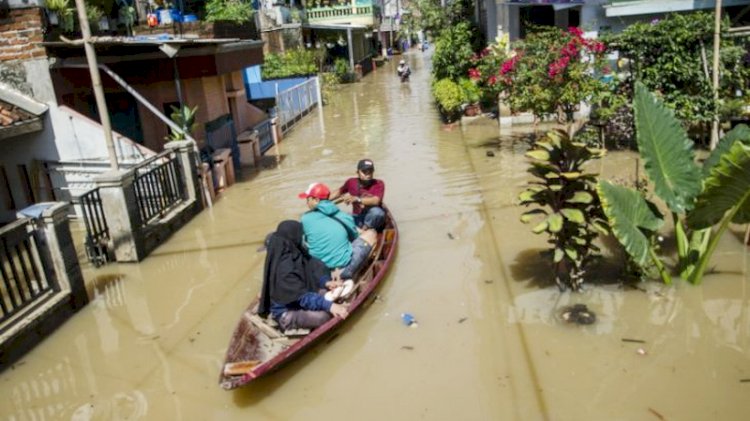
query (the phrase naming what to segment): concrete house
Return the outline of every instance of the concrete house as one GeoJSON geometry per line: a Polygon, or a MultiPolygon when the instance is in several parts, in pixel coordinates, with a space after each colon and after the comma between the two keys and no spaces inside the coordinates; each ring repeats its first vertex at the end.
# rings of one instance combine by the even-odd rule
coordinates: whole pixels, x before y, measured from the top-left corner
{"type": "MultiPolygon", "coordinates": [[[[5,85],[0,91],[0,108],[15,116],[2,127],[0,165],[0,223],[12,221],[17,210],[42,200],[70,200],[91,187],[92,177],[108,168],[109,158],[93,95],[83,47],[56,40],[45,41],[49,26],[42,0],[8,0],[0,5],[0,78],[5,85]]],[[[168,127],[156,114],[169,115],[173,105],[197,106],[195,138],[199,147],[225,148],[231,146],[234,137],[268,117],[265,113],[247,103],[242,73],[243,68],[263,63],[262,42],[258,40],[230,39],[180,39],[165,34],[130,38],[112,37],[98,38],[95,43],[118,160],[125,168],[160,152],[169,132],[168,127]]]]}
{"type": "MultiPolygon", "coordinates": [[[[650,20],[661,17],[668,13],[690,12],[700,10],[712,10],[715,6],[715,0],[665,0],[661,1],[645,0],[485,0],[477,2],[476,18],[488,40],[493,40],[501,32],[509,34],[510,41],[525,37],[527,24],[556,26],[560,27],[579,26],[586,31],[619,31],[637,21],[650,20]]],[[[727,16],[739,16],[750,2],[749,0],[723,0],[722,5],[727,16]]]]}

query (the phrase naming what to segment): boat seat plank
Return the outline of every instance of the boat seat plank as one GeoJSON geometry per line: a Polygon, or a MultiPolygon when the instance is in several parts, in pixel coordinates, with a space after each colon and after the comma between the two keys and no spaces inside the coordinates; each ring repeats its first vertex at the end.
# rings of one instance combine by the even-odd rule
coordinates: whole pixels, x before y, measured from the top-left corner
{"type": "Polygon", "coordinates": [[[270,338],[273,339],[279,338],[285,336],[281,332],[276,329],[268,324],[259,316],[255,314],[251,314],[253,315],[249,315],[249,320],[259,329],[270,338]]]}

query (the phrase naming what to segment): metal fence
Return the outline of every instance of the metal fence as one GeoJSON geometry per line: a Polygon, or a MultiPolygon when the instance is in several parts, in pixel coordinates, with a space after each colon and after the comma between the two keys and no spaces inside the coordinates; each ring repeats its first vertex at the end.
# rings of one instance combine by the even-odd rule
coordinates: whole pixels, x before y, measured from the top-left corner
{"type": "Polygon", "coordinates": [[[162,217],[175,205],[183,200],[183,189],[184,181],[174,152],[169,150],[161,153],[137,166],[134,184],[135,194],[143,227],[156,218],[162,217]]]}
{"type": "Polygon", "coordinates": [[[273,137],[271,119],[267,119],[253,127],[253,130],[257,131],[258,135],[259,148],[261,155],[263,154],[274,145],[274,141],[273,137]]]}
{"type": "Polygon", "coordinates": [[[50,281],[49,270],[45,266],[39,254],[39,241],[31,226],[31,221],[27,219],[20,219],[0,229],[0,277],[2,281],[0,288],[0,324],[4,323],[23,310],[30,308],[40,303],[59,290],[59,285],[50,281]]]}
{"type": "Polygon", "coordinates": [[[110,235],[99,192],[99,188],[94,188],[80,196],[78,200],[83,218],[86,231],[85,246],[87,256],[94,266],[99,267],[109,261],[109,243],[110,235]]]}
{"type": "Polygon", "coordinates": [[[279,124],[283,133],[287,132],[295,123],[308,113],[312,108],[316,106],[319,100],[317,90],[317,76],[289,89],[278,93],[276,100],[278,110],[279,124]]]}

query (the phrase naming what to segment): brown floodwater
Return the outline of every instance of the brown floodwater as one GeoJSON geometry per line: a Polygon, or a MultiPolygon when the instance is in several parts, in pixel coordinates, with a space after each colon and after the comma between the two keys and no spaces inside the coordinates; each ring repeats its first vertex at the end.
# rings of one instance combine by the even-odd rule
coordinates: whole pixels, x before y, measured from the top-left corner
{"type": "MultiPolygon", "coordinates": [[[[0,418],[8,420],[132,420],[296,419],[431,420],[664,420],[747,419],[750,408],[750,295],[747,249],[741,244],[742,226],[724,237],[701,286],[645,282],[626,289],[617,270],[605,271],[581,293],[561,292],[549,282],[549,268],[538,256],[546,241],[520,222],[516,197],[528,179],[523,154],[530,142],[530,130],[500,131],[492,119],[446,130],[440,123],[429,94],[429,58],[417,52],[405,55],[414,70],[409,84],[399,84],[392,61],[358,83],[342,87],[321,114],[313,112],[264,158],[262,169],[245,171],[242,180],[140,264],[111,264],[99,269],[83,267],[93,301],[14,366],[0,374],[0,418]],[[217,384],[224,352],[237,318],[259,290],[264,255],[255,250],[281,219],[299,217],[305,205],[295,196],[311,182],[320,181],[336,186],[355,172],[355,162],[364,156],[375,160],[376,175],[387,182],[386,201],[398,221],[401,237],[397,258],[373,305],[352,316],[333,339],[319,345],[277,373],[237,391],[225,392],[217,384]],[[577,303],[584,303],[598,315],[596,323],[585,327],[562,322],[559,309],[577,303]],[[419,322],[417,329],[404,326],[399,319],[402,312],[411,312],[419,322]]],[[[607,178],[634,176],[636,163],[633,153],[610,153],[600,167],[607,178]]]]}

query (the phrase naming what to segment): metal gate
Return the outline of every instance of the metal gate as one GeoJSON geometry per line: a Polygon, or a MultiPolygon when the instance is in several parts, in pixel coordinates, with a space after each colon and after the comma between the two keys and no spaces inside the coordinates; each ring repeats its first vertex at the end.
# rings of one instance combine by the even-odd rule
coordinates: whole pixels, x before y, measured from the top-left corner
{"type": "Polygon", "coordinates": [[[86,230],[85,247],[87,256],[91,262],[96,268],[111,260],[109,251],[110,235],[99,192],[99,188],[94,188],[80,196],[78,201],[81,209],[86,230]]]}

